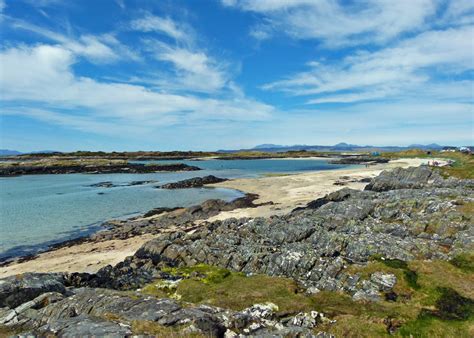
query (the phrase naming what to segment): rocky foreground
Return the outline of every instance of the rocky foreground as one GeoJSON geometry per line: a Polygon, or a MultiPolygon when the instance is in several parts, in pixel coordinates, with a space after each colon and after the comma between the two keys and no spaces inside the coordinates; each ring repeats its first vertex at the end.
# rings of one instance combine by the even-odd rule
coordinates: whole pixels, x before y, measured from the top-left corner
{"type": "MultiPolygon", "coordinates": [[[[138,334],[167,336],[188,334],[219,337],[276,335],[281,336],[328,336],[348,319],[346,312],[354,316],[355,308],[366,310],[358,320],[367,322],[365,329],[382,327],[384,334],[416,333],[423,321],[455,321],[458,329],[474,314],[472,263],[459,259],[474,250],[474,230],[472,214],[474,180],[445,179],[425,166],[384,172],[369,183],[364,191],[343,189],[316,200],[284,216],[217,221],[190,228],[188,224],[204,211],[202,207],[190,212],[179,222],[147,243],[132,256],[114,267],[108,266],[93,274],[80,273],[62,274],[24,274],[0,280],[0,323],[6,333],[30,333],[36,335],[124,335],[138,334]],[[446,269],[444,276],[450,287],[435,288],[434,284],[444,285],[443,281],[427,279],[422,273],[434,268],[431,274],[439,273],[439,267],[446,269]],[[266,301],[254,304],[245,302],[245,297],[266,301]],[[385,317],[375,322],[369,318],[377,315],[385,317]],[[329,301],[339,296],[334,304],[329,301]],[[286,304],[292,299],[296,304],[286,304]]],[[[153,230],[174,223],[172,216],[163,223],[127,223],[128,230],[112,230],[102,236],[128,236],[153,230]]],[[[348,333],[358,329],[351,323],[348,333]]]]}

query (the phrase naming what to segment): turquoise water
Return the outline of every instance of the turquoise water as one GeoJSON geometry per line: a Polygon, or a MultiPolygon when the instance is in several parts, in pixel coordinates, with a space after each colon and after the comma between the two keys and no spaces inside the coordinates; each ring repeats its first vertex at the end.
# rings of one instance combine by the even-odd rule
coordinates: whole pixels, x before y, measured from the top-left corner
{"type": "Polygon", "coordinates": [[[46,248],[52,244],[86,235],[101,229],[100,223],[113,218],[122,218],[140,214],[157,207],[170,207],[195,205],[213,197],[229,201],[242,196],[241,192],[229,189],[217,189],[205,188],[174,190],[156,189],[157,185],[193,177],[211,175],[228,178],[253,177],[266,173],[289,172],[336,169],[346,167],[341,165],[331,165],[321,160],[207,160],[205,161],[166,161],[170,162],[182,162],[200,167],[205,170],[190,172],[139,174],[100,174],[36,175],[5,178],[0,178],[0,260],[7,257],[30,254],[46,248]],[[108,181],[120,186],[109,188],[91,187],[92,184],[108,181]],[[133,186],[126,186],[129,182],[154,180],[159,182],[133,186]]]}

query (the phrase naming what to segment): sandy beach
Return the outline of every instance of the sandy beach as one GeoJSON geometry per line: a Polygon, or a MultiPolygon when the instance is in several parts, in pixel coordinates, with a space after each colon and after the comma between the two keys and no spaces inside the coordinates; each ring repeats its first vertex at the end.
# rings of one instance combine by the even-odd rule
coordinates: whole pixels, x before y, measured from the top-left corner
{"type": "MultiPolygon", "coordinates": [[[[397,167],[408,167],[426,164],[428,160],[422,159],[400,159],[388,163],[341,170],[333,170],[287,175],[272,175],[264,177],[231,180],[209,186],[230,188],[239,190],[247,193],[257,193],[260,197],[255,203],[264,203],[273,202],[273,204],[263,205],[256,208],[240,209],[221,213],[207,220],[209,221],[234,217],[265,217],[284,214],[299,206],[303,206],[313,200],[332,192],[346,187],[354,189],[363,189],[367,183],[360,182],[361,179],[377,176],[381,171],[397,167]]],[[[47,252],[40,254],[34,259],[20,263],[14,263],[0,268],[0,278],[26,272],[94,272],[107,265],[114,265],[131,255],[143,244],[154,237],[150,235],[144,235],[122,240],[114,240],[90,243],[84,243],[47,252]]],[[[446,162],[439,160],[441,164],[446,162]]]]}

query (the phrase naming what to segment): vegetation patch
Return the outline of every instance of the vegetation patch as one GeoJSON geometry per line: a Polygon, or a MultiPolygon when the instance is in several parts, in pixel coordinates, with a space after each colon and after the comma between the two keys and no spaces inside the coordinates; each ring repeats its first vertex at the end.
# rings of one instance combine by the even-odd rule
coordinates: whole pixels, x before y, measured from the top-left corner
{"type": "Polygon", "coordinates": [[[403,336],[464,336],[472,330],[471,324],[465,323],[472,318],[474,314],[474,300],[462,296],[457,292],[451,288],[439,287],[435,290],[440,294],[435,304],[435,309],[429,309],[425,308],[421,310],[417,318],[409,322],[401,328],[399,333],[403,336]]]}
{"type": "Polygon", "coordinates": [[[217,267],[204,264],[200,264],[193,266],[189,267],[169,268],[164,268],[163,271],[168,273],[174,276],[185,278],[193,278],[198,280],[206,284],[220,283],[221,282],[231,275],[231,273],[229,270],[217,267]]]}
{"type": "MultiPolygon", "coordinates": [[[[354,301],[351,296],[340,292],[322,291],[313,295],[306,295],[292,279],[259,275],[248,276],[219,268],[200,264],[192,267],[170,268],[165,270],[172,275],[183,278],[174,289],[159,289],[160,280],[143,288],[142,292],[161,298],[175,294],[184,302],[211,305],[238,311],[257,303],[271,302],[277,305],[281,316],[314,310],[324,313],[337,322],[320,326],[318,330],[326,331],[337,336],[387,336],[391,333],[400,336],[426,337],[431,336],[472,336],[474,329],[470,323],[473,315],[474,283],[473,275],[449,262],[443,261],[414,261],[408,262],[374,256],[366,266],[349,266],[347,273],[357,273],[364,279],[370,278],[371,274],[377,271],[396,274],[398,280],[393,291],[399,296],[396,301],[364,302],[354,301]]],[[[463,257],[464,262],[470,258],[463,257]]]]}
{"type": "Polygon", "coordinates": [[[459,254],[453,257],[450,261],[451,264],[465,272],[470,273],[474,273],[474,253],[462,253],[464,254],[459,254]]]}

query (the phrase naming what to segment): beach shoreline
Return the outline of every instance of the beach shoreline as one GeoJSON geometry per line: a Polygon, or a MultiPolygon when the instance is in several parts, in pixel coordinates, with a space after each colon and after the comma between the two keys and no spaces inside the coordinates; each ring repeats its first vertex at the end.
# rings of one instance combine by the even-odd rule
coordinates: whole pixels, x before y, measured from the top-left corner
{"type": "MultiPolygon", "coordinates": [[[[212,217],[194,222],[198,225],[215,220],[223,220],[228,218],[255,217],[270,217],[274,215],[283,215],[298,207],[304,206],[309,202],[345,187],[353,189],[363,190],[367,184],[367,180],[376,176],[384,170],[400,167],[420,166],[427,163],[428,159],[402,159],[390,161],[386,164],[377,164],[364,167],[318,171],[294,174],[251,178],[234,179],[219,183],[207,185],[209,187],[216,187],[234,189],[249,194],[257,194],[256,203],[261,204],[256,207],[248,208],[239,208],[228,211],[223,211],[212,217]]],[[[146,242],[152,239],[157,235],[145,234],[124,239],[115,239],[96,242],[92,241],[78,242],[69,246],[59,247],[39,254],[27,260],[8,263],[0,267],[0,278],[27,272],[87,272],[92,273],[107,265],[114,265],[131,255],[146,242]]],[[[446,161],[439,160],[442,165],[446,161]]]]}

